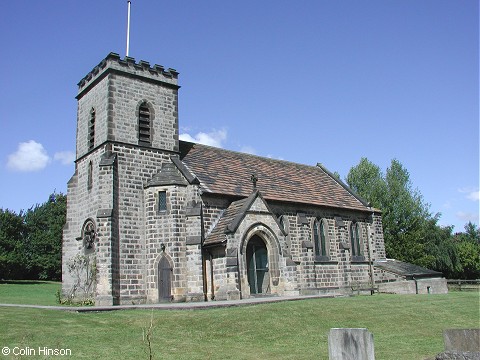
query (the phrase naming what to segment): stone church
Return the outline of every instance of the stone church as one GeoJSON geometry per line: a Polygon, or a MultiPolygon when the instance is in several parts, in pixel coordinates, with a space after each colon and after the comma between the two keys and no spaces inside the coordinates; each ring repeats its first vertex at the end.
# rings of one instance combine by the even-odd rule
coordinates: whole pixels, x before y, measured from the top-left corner
{"type": "Polygon", "coordinates": [[[165,301],[204,301],[238,299],[261,296],[343,295],[370,290],[408,293],[445,292],[446,286],[441,274],[386,258],[383,235],[381,212],[373,208],[321,165],[311,166],[256,156],[179,140],[178,105],[178,71],[111,53],[78,83],[78,102],[75,173],[68,183],[67,221],[64,229],[62,296],[74,298],[89,296],[98,305],[153,303],[165,301]]]}

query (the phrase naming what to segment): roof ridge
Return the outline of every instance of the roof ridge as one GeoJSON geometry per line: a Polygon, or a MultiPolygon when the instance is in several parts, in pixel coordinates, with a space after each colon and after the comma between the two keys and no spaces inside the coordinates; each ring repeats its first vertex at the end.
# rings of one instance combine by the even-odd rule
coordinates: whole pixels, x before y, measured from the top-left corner
{"type": "Polygon", "coordinates": [[[244,156],[247,156],[266,160],[274,162],[281,162],[285,163],[314,169],[318,167],[315,165],[304,164],[300,163],[290,160],[278,159],[272,158],[265,156],[243,152],[240,151],[223,148],[203,144],[199,143],[191,142],[183,140],[180,140],[180,142],[188,143],[193,145],[196,146],[207,147],[205,148],[215,149],[219,151],[223,151],[244,156]]]}

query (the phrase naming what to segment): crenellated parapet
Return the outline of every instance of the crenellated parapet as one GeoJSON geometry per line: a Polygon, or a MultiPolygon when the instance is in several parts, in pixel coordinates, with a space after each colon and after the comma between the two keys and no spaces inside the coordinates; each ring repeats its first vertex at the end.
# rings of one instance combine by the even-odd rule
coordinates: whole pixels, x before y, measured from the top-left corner
{"type": "Polygon", "coordinates": [[[174,69],[170,68],[166,69],[161,65],[156,64],[151,66],[149,62],[141,60],[137,62],[134,58],[126,56],[122,60],[119,54],[111,52],[78,83],[79,97],[86,90],[110,72],[116,72],[127,73],[133,76],[139,77],[148,81],[161,82],[172,86],[178,88],[178,72],[174,69]]]}

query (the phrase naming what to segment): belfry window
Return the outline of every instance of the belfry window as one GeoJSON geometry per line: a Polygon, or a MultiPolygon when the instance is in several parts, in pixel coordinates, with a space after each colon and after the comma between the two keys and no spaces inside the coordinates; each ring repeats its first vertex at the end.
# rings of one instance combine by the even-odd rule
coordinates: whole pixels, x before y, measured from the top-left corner
{"type": "Polygon", "coordinates": [[[149,145],[151,142],[151,117],[150,110],[146,102],[142,102],[139,108],[138,119],[138,136],[139,144],[149,145]]]}
{"type": "Polygon", "coordinates": [[[88,151],[92,150],[94,148],[95,130],[95,123],[96,115],[95,110],[93,107],[90,112],[90,116],[88,130],[88,140],[87,138],[88,146],[88,151]]]}

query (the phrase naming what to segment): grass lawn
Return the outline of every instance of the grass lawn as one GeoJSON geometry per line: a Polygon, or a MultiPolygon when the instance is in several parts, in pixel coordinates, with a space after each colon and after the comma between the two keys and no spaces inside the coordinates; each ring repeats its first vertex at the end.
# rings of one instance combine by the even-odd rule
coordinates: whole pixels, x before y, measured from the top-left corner
{"type": "MultiPolygon", "coordinates": [[[[442,330],[448,328],[470,328],[479,326],[479,294],[475,292],[452,292],[446,295],[379,295],[344,298],[304,300],[234,308],[174,311],[129,310],[98,313],[72,313],[40,309],[0,307],[0,347],[16,347],[33,349],[38,353],[38,347],[45,347],[71,350],[73,358],[98,359],[148,359],[146,344],[143,340],[143,334],[153,320],[152,345],[155,359],[328,359],[328,332],[331,327],[365,327],[374,334],[376,359],[425,359],[443,351],[442,330]]],[[[6,301],[0,284],[0,303],[6,301]]]]}
{"type": "Polygon", "coordinates": [[[56,302],[56,292],[61,289],[61,282],[39,281],[20,280],[18,281],[0,281],[0,303],[11,304],[47,305],[58,305],[56,302]]]}

